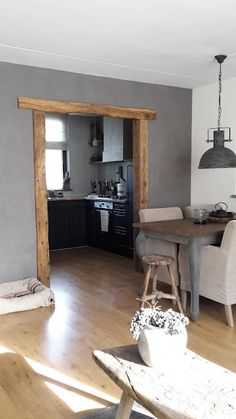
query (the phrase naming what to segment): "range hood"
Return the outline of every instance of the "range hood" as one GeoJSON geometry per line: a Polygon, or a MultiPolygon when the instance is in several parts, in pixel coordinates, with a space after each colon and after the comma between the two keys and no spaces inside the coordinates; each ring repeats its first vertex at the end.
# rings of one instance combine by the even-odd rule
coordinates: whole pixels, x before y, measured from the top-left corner
{"type": "Polygon", "coordinates": [[[127,119],[123,119],[108,117],[103,117],[103,145],[102,162],[117,162],[127,160],[132,160],[132,120],[127,119]]]}

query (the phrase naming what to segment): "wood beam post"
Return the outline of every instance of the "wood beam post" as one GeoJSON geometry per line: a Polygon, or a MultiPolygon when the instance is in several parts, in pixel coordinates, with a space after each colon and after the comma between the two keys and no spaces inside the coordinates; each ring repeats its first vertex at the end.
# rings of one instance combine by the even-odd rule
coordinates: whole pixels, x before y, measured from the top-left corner
{"type": "Polygon", "coordinates": [[[50,285],[49,249],[48,242],[48,222],[47,199],[46,177],[45,168],[45,151],[46,147],[45,136],[45,114],[42,112],[35,111],[32,113],[33,117],[33,127],[34,149],[34,174],[35,196],[35,205],[37,245],[37,276],[39,280],[47,286],[51,286],[50,285]]]}
{"type": "Polygon", "coordinates": [[[134,222],[139,221],[139,217],[138,213],[140,209],[147,208],[148,200],[148,124],[147,120],[134,120],[133,125],[133,154],[134,176],[134,222]]]}
{"type": "MultiPolygon", "coordinates": [[[[134,222],[139,222],[139,210],[142,209],[147,208],[148,202],[148,124],[147,120],[133,120],[133,171],[134,175],[133,192],[133,216],[134,222]]],[[[136,270],[142,272],[142,268],[138,257],[136,247],[136,242],[137,232],[135,229],[133,234],[134,248],[134,265],[136,270]]]]}
{"type": "Polygon", "coordinates": [[[44,112],[52,112],[66,114],[76,112],[76,113],[93,114],[121,118],[126,118],[133,119],[133,156],[134,178],[134,192],[133,196],[134,202],[134,222],[139,220],[138,213],[139,209],[147,208],[148,198],[148,120],[154,120],[156,117],[156,111],[150,109],[118,107],[110,105],[60,101],[34,98],[18,97],[18,109],[32,109],[33,115],[34,149],[35,171],[35,192],[36,214],[37,246],[37,265],[38,277],[45,285],[49,285],[50,281],[49,264],[48,227],[47,196],[45,169],[45,117],[44,112]]]}
{"type": "Polygon", "coordinates": [[[154,120],[156,117],[156,111],[150,109],[121,107],[117,106],[100,104],[95,104],[79,102],[69,102],[36,98],[18,97],[18,109],[30,109],[34,111],[40,111],[54,113],[60,113],[64,114],[71,113],[80,113],[112,117],[119,118],[139,119],[154,120]]]}

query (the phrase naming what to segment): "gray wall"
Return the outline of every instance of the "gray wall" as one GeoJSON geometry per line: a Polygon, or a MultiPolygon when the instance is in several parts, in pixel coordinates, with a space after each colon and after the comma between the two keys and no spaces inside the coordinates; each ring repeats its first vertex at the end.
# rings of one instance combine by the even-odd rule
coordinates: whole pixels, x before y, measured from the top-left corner
{"type": "Polygon", "coordinates": [[[113,180],[115,183],[116,181],[116,174],[118,171],[119,166],[122,166],[123,168],[123,176],[127,181],[126,177],[127,163],[117,162],[111,162],[113,163],[109,163],[98,165],[98,179],[103,180],[101,181],[108,180],[113,180]]]}
{"type": "Polygon", "coordinates": [[[35,223],[34,208],[32,122],[31,111],[17,110],[17,96],[23,96],[64,100],[110,104],[123,106],[152,108],[157,110],[157,120],[150,122],[149,163],[150,186],[149,193],[149,207],[177,205],[182,206],[190,203],[191,110],[192,92],[186,89],[88,76],[51,70],[1,63],[0,68],[0,124],[1,128],[0,155],[1,178],[0,183],[1,196],[0,205],[0,282],[18,279],[36,273],[35,223]]]}
{"type": "Polygon", "coordinates": [[[71,180],[70,184],[72,189],[71,195],[83,196],[87,194],[91,191],[91,183],[90,183],[92,179],[97,179],[97,166],[89,163],[91,156],[94,152],[94,148],[89,145],[90,137],[90,128],[91,118],[87,117],[79,116],[69,116],[67,119],[68,146],[70,159],[70,172],[71,180]]]}

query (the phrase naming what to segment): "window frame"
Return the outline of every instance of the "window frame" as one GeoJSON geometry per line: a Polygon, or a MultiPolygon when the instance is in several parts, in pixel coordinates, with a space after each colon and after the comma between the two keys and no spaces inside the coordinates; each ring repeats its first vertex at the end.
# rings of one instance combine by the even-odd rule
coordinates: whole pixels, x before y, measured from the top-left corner
{"type": "MultiPolygon", "coordinates": [[[[66,115],[56,114],[52,114],[48,113],[46,114],[45,115],[45,134],[46,150],[61,150],[62,152],[62,166],[63,180],[66,176],[67,172],[71,171],[70,170],[69,157],[68,145],[67,136],[67,117],[66,115]],[[65,134],[65,140],[63,141],[53,141],[47,140],[47,133],[46,129],[47,119],[53,118],[51,119],[56,118],[62,120],[63,122],[65,134]]],[[[61,189],[48,189],[47,185],[46,184],[47,190],[47,191],[52,190],[57,192],[66,190],[65,189],[63,184],[61,189]]],[[[46,168],[45,166],[45,170],[46,172],[46,168]]]]}

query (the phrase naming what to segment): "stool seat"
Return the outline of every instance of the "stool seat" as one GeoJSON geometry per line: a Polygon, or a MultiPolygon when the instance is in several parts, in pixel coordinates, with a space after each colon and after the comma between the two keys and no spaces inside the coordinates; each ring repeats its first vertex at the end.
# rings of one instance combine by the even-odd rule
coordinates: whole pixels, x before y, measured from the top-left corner
{"type": "Polygon", "coordinates": [[[162,255],[150,255],[148,256],[143,256],[142,259],[145,264],[157,266],[170,265],[173,261],[174,263],[174,258],[170,256],[162,255]]]}

